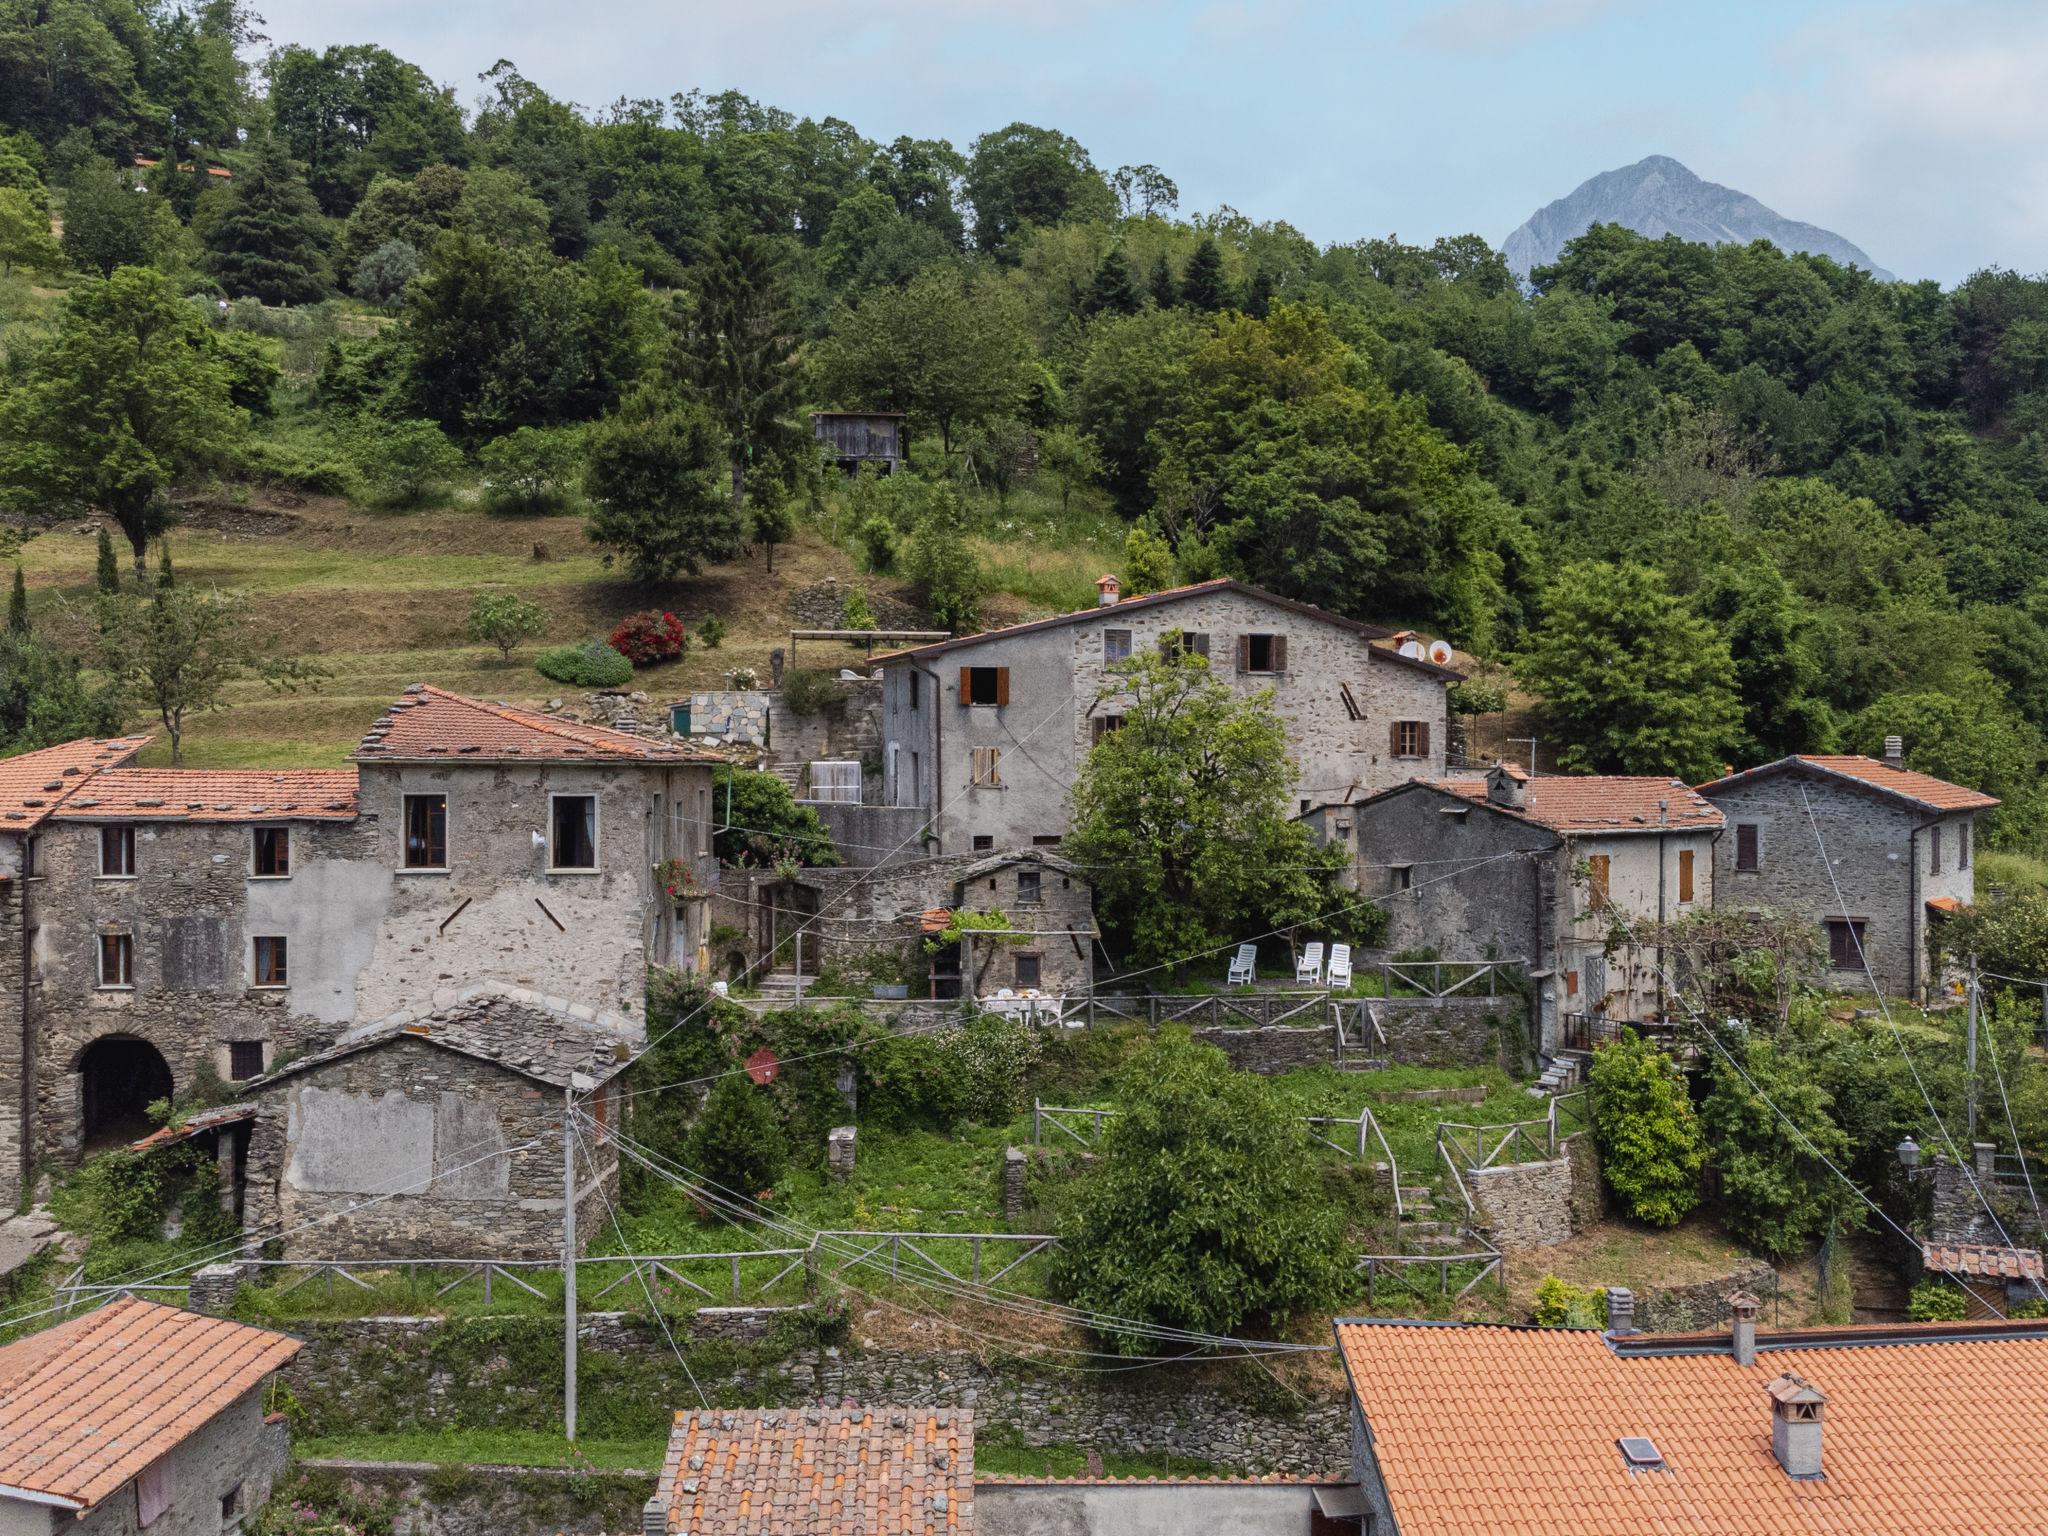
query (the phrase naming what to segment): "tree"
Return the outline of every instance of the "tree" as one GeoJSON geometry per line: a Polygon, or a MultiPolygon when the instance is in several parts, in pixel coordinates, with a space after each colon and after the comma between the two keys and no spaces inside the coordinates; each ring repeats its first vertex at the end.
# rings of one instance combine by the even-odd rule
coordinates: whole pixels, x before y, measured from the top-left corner
{"type": "Polygon", "coordinates": [[[401,240],[394,239],[382,243],[357,264],[351,282],[351,291],[356,296],[376,305],[388,305],[398,298],[420,270],[419,254],[413,246],[401,240]]]}
{"type": "Polygon", "coordinates": [[[111,538],[106,526],[103,522],[96,529],[96,545],[95,588],[98,593],[108,595],[118,593],[120,586],[120,576],[111,538]]]}
{"type": "Polygon", "coordinates": [[[14,572],[6,619],[6,629],[9,634],[18,637],[28,637],[31,629],[24,572],[22,566],[17,562],[14,572]]]}
{"type": "Polygon", "coordinates": [[[749,1200],[770,1190],[783,1173],[787,1163],[787,1144],[769,1092],[755,1085],[745,1071],[731,1071],[721,1077],[709,1095],[690,1138],[689,1155],[692,1171],[713,1186],[712,1195],[749,1200]]]}
{"type": "Polygon", "coordinates": [[[378,174],[408,176],[439,162],[457,163],[467,157],[462,113],[452,88],[436,86],[423,70],[383,49],[369,45],[335,46],[318,53],[292,44],[272,54],[265,65],[273,130],[292,159],[308,167],[309,184],[325,213],[346,217],[378,174]]]}
{"type": "Polygon", "coordinates": [[[728,446],[732,501],[736,510],[744,499],[748,471],[757,451],[772,448],[786,435],[781,418],[793,401],[797,381],[793,328],[773,268],[772,247],[758,236],[734,236],[722,239],[699,278],[695,302],[681,333],[679,351],[684,373],[700,391],[724,433],[728,446]]]}
{"type": "Polygon", "coordinates": [[[972,633],[980,624],[980,603],[987,590],[987,578],[958,526],[957,507],[942,505],[926,513],[915,526],[902,559],[902,571],[937,626],[960,633],[972,633]]]}
{"type": "Polygon", "coordinates": [[[730,464],[724,435],[705,407],[689,400],[666,410],[646,399],[596,424],[587,433],[584,487],[593,504],[586,516],[587,537],[624,557],[635,580],[658,582],[697,572],[703,564],[735,559],[743,545],[743,521],[725,486],[730,464]]]}
{"type": "Polygon", "coordinates": [[[1669,774],[1697,783],[1722,773],[1741,726],[1728,642],[1669,593],[1661,572],[1641,565],[1592,562],[1566,566],[1545,595],[1543,618],[1521,663],[1521,678],[1542,697],[1542,717],[1566,769],[1581,772],[1669,774]]]}
{"type": "Polygon", "coordinates": [[[1595,1052],[1590,1073],[1595,1140],[1601,1155],[1601,1174],[1633,1219],[1664,1228],[1675,1225],[1699,1203],[1699,1176],[1706,1157],[1685,1084],[1670,1059],[1630,1032],[1595,1052]]]}
{"type": "Polygon", "coordinates": [[[1180,301],[1180,288],[1174,277],[1166,252],[1163,247],[1157,254],[1148,280],[1148,290],[1155,306],[1161,309],[1173,309],[1180,301]]]}
{"type": "Polygon", "coordinates": [[[1141,522],[1127,530],[1124,544],[1123,595],[1134,596],[1162,590],[1174,584],[1175,564],[1172,549],[1155,530],[1141,522]]]}
{"type": "Polygon", "coordinates": [[[475,593],[469,614],[468,629],[473,640],[498,646],[503,660],[509,661],[513,650],[521,641],[538,637],[546,631],[550,617],[544,608],[511,592],[486,590],[475,593]]]}
{"type": "Polygon", "coordinates": [[[779,486],[757,482],[752,493],[749,524],[753,540],[764,549],[766,572],[773,574],[774,547],[789,541],[795,530],[795,518],[790,502],[779,486]]]}
{"type": "Polygon", "coordinates": [[[1293,815],[1288,796],[1293,773],[1284,730],[1269,690],[1242,696],[1211,674],[1206,656],[1170,645],[1164,654],[1149,648],[1112,667],[1092,714],[1121,717],[1121,727],[1101,736],[1074,783],[1067,851],[1079,864],[1098,867],[1097,901],[1139,964],[1156,964],[1210,951],[1245,934],[1303,923],[1332,904],[1328,875],[1338,865],[1334,851],[1320,850],[1293,815]]]}
{"type": "Polygon", "coordinates": [[[996,416],[977,426],[965,442],[967,463],[977,483],[995,490],[999,508],[1007,507],[1009,494],[1025,465],[1031,444],[1030,432],[1025,423],[1013,416],[996,416]]]}
{"type": "Polygon", "coordinates": [[[1906,766],[1998,797],[2002,803],[1984,817],[1983,835],[1993,845],[2010,846],[2035,834],[2047,803],[2039,771],[2048,751],[2039,732],[2015,714],[2001,687],[1981,673],[1977,680],[1954,691],[1894,693],[1879,698],[1851,722],[1848,732],[1850,749],[1874,756],[1882,755],[1886,738],[1896,734],[1904,740],[1906,766]]]}
{"type": "Polygon", "coordinates": [[[89,684],[82,674],[78,660],[31,633],[15,631],[11,625],[0,631],[0,758],[84,737],[112,736],[121,726],[121,703],[112,683],[89,684]]]}
{"type": "Polygon", "coordinates": [[[268,305],[298,305],[316,303],[333,292],[333,277],[327,253],[329,235],[315,200],[294,171],[277,141],[269,140],[232,184],[226,207],[207,229],[205,267],[232,297],[252,297],[268,305]]]}
{"type": "Polygon", "coordinates": [[[1070,219],[1107,221],[1115,212],[1114,196],[1084,148],[1065,134],[1019,122],[979,137],[974,143],[965,178],[965,191],[975,213],[975,242],[985,253],[999,254],[1026,225],[1050,226],[1070,219]]]}
{"type": "Polygon", "coordinates": [[[1039,439],[1039,472],[1050,476],[1058,487],[1062,514],[1067,512],[1072,491],[1096,483],[1105,471],[1099,446],[1093,437],[1074,428],[1061,426],[1048,429],[1039,439]]]}
{"type": "Polygon", "coordinates": [[[1180,299],[1183,304],[1197,311],[1213,313],[1229,308],[1231,303],[1230,287],[1225,273],[1222,252],[1214,237],[1205,235],[1189,258],[1182,277],[1180,299]]]}
{"type": "Polygon", "coordinates": [[[393,506],[414,506],[461,473],[465,463],[461,452],[430,420],[409,420],[388,424],[366,439],[358,459],[358,469],[382,500],[393,506]]]}
{"type": "Polygon", "coordinates": [[[149,265],[166,235],[158,211],[175,226],[175,217],[154,194],[138,191],[113,167],[97,161],[81,168],[66,187],[61,252],[72,267],[110,278],[117,267],[149,265]]]}
{"type": "Polygon", "coordinates": [[[719,814],[719,824],[714,836],[714,849],[721,864],[731,867],[771,868],[787,858],[807,867],[837,867],[842,861],[826,826],[813,808],[796,802],[788,784],[774,773],[722,766],[714,770],[713,799],[719,814]]]}
{"type": "Polygon", "coordinates": [[[13,187],[0,187],[0,278],[11,276],[16,265],[34,274],[55,274],[64,271],[66,256],[52,234],[49,215],[29,192],[13,187]]]}
{"type": "Polygon", "coordinates": [[[584,430],[576,427],[545,428],[522,427],[507,436],[491,440],[478,453],[487,480],[486,501],[494,512],[537,513],[558,509],[572,498],[584,464],[584,430]]]}
{"type": "Polygon", "coordinates": [[[229,377],[202,316],[163,275],[146,268],[123,267],[107,280],[87,283],[71,293],[52,341],[31,360],[24,384],[0,398],[0,504],[48,504],[104,511],[113,517],[131,544],[137,573],[142,572],[146,543],[165,523],[165,491],[196,470],[222,462],[246,430],[246,415],[231,403],[229,377]]]}
{"type": "Polygon", "coordinates": [[[1781,1259],[1805,1249],[1830,1223],[1851,1220],[1858,1210],[1828,1164],[1840,1168],[1850,1158],[1849,1140],[1831,1117],[1831,1100],[1802,1067],[1769,1040],[1753,1037],[1730,1044],[1730,1053],[1743,1072],[1717,1056],[1708,1093],[1700,1108],[1699,1121],[1711,1158],[1721,1174],[1720,1211],[1734,1236],[1768,1258],[1781,1259]]]}
{"type": "Polygon", "coordinates": [[[1112,248],[1105,256],[1096,272],[1088,294],[1082,305],[1084,313],[1091,315],[1107,312],[1124,315],[1135,315],[1142,307],[1141,296],[1128,260],[1120,249],[1112,248]]]}
{"type": "MultiPolygon", "coordinates": [[[[1231,1070],[1222,1052],[1170,1030],[1131,1061],[1118,1081],[1119,1116],[1109,1122],[1096,1162],[1061,1198],[1051,1284],[1068,1303],[1094,1313],[1162,1327],[1221,1334],[1276,1326],[1293,1313],[1332,1306],[1352,1279],[1343,1215],[1324,1194],[1306,1127],[1261,1078],[1231,1070]]],[[[1106,1325],[1100,1330],[1126,1354],[1150,1353],[1156,1341],[1106,1325]]]]}

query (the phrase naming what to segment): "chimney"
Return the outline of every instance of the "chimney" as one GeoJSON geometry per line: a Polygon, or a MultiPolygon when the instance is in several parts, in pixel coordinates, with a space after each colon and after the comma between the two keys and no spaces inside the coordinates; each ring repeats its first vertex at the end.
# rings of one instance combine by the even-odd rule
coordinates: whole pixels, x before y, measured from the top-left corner
{"type": "Polygon", "coordinates": [[[1884,752],[1883,761],[1885,766],[1897,770],[1903,768],[1903,738],[1897,735],[1887,735],[1884,740],[1884,752]]]}
{"type": "Polygon", "coordinates": [[[1826,1397],[1795,1374],[1786,1371],[1765,1388],[1772,1400],[1772,1446],[1774,1455],[1789,1478],[1811,1480],[1823,1477],[1822,1436],[1826,1397]]]}
{"type": "Polygon", "coordinates": [[[1736,1364],[1745,1367],[1754,1365],[1756,1358],[1756,1318],[1761,1303],[1755,1295],[1739,1291],[1727,1297],[1732,1319],[1732,1353],[1736,1364]]]}
{"type": "Polygon", "coordinates": [[[669,1511],[659,1495],[648,1499],[642,1507],[642,1536],[667,1536],[669,1511]]]}
{"type": "Polygon", "coordinates": [[[1114,574],[1106,574],[1098,579],[1098,606],[1105,607],[1117,605],[1120,595],[1120,582],[1114,574]]]}
{"type": "Polygon", "coordinates": [[[1503,762],[1493,765],[1486,777],[1487,799],[1492,804],[1518,811],[1526,809],[1526,788],[1528,776],[1524,771],[1512,764],[1503,762]]]}
{"type": "Polygon", "coordinates": [[[1607,1332],[1611,1334],[1633,1334],[1635,1330],[1633,1319],[1634,1296],[1631,1290],[1625,1287],[1611,1286],[1605,1289],[1606,1319],[1607,1332]]]}

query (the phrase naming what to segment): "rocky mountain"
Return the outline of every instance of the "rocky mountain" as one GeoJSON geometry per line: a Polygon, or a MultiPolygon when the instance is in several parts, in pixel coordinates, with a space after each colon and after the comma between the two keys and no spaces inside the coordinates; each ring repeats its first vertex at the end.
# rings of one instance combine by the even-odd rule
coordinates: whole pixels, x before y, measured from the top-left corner
{"type": "Polygon", "coordinates": [[[1687,240],[1712,244],[1767,239],[1784,250],[1818,254],[1872,271],[1880,280],[1891,280],[1860,247],[1832,231],[1784,217],[1742,192],[1703,180],[1678,161],[1661,155],[1591,177],[1567,196],[1545,206],[1509,236],[1502,248],[1511,268],[1524,279],[1533,268],[1553,262],[1565,244],[1596,223],[1617,223],[1654,239],[1671,232],[1687,240]]]}

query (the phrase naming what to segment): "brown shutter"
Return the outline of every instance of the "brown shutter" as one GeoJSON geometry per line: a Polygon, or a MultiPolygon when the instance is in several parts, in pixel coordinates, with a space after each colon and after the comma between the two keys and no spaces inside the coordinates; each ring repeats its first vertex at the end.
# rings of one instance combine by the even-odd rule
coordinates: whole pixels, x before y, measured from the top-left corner
{"type": "Polygon", "coordinates": [[[1589,858],[1589,909],[1595,912],[1604,911],[1609,905],[1611,869],[1611,861],[1609,855],[1594,855],[1589,858]]]}
{"type": "Polygon", "coordinates": [[[996,703],[999,707],[1009,705],[1009,688],[1010,668],[999,666],[996,670],[996,703]]]}
{"type": "Polygon", "coordinates": [[[1389,751],[1392,756],[1401,756],[1401,734],[1402,722],[1394,721],[1389,723],[1389,751]]]}
{"type": "Polygon", "coordinates": [[[1241,673],[1249,671],[1249,648],[1250,636],[1241,633],[1236,639],[1236,670],[1241,673]]]}
{"type": "Polygon", "coordinates": [[[1759,867],[1758,828],[1756,824],[1738,824],[1736,842],[1736,869],[1743,871],[1756,871],[1759,867]]]}
{"type": "Polygon", "coordinates": [[[1417,741],[1418,755],[1424,757],[1429,756],[1431,750],[1430,743],[1430,726],[1428,721],[1417,723],[1417,741]]]}
{"type": "Polygon", "coordinates": [[[958,676],[958,703],[964,705],[970,702],[971,696],[971,686],[970,669],[966,666],[960,666],[958,676]]]}
{"type": "Polygon", "coordinates": [[[1287,670],[1287,641],[1285,635],[1275,635],[1271,641],[1272,672],[1283,673],[1287,670]]]}
{"type": "Polygon", "coordinates": [[[1690,850],[1681,850],[1679,856],[1679,886],[1678,899],[1682,902],[1691,902],[1694,898],[1694,853],[1690,850]]]}

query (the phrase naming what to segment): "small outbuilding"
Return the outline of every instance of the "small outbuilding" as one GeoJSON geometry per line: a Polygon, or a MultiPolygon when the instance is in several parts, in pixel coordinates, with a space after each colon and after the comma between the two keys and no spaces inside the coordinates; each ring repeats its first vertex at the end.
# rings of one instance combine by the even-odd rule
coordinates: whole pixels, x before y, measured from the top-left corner
{"type": "Polygon", "coordinates": [[[821,411],[811,414],[812,435],[843,472],[855,473],[864,465],[872,466],[878,474],[892,474],[907,460],[908,440],[907,416],[902,413],[821,411]]]}

